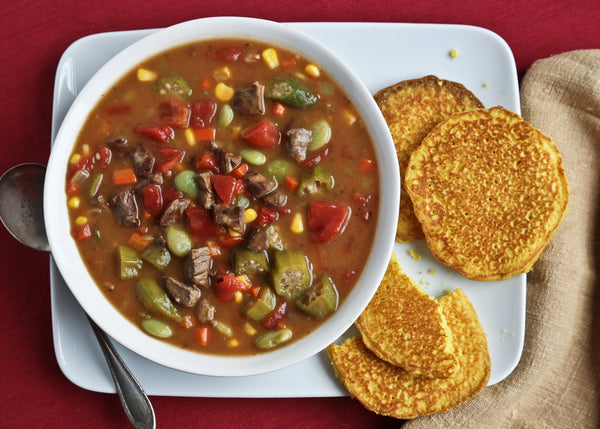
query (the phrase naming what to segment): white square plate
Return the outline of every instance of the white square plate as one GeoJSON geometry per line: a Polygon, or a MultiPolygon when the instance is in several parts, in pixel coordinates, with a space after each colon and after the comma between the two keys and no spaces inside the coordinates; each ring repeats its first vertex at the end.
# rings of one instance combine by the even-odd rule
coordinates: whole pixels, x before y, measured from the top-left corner
{"type": "MultiPolygon", "coordinates": [[[[421,77],[430,74],[464,84],[488,107],[499,105],[520,114],[518,83],[514,59],[508,45],[495,34],[487,30],[471,26],[381,23],[289,23],[317,39],[339,54],[356,72],[372,93],[401,80],[421,77]],[[459,55],[454,57],[449,54],[454,50],[459,55]]],[[[437,297],[449,289],[462,288],[473,303],[487,335],[492,367],[489,385],[499,382],[511,373],[520,359],[524,342],[526,276],[522,275],[500,282],[479,283],[470,281],[436,261],[423,241],[396,245],[395,250],[403,270],[412,277],[430,294],[437,297]],[[421,256],[418,260],[411,256],[411,249],[421,256]]],[[[187,374],[158,365],[133,353],[119,344],[114,345],[149,395],[216,397],[309,397],[346,396],[347,392],[335,378],[326,351],[291,367],[259,376],[222,378],[187,374]]],[[[98,345],[81,309],[51,261],[51,300],[54,343],[58,363],[65,376],[81,388],[100,392],[116,392],[98,345]]],[[[96,71],[117,52],[155,30],[142,30],[96,34],[76,41],[64,53],[58,65],[55,84],[52,126],[53,140],[69,107],[80,90],[96,71]]]]}

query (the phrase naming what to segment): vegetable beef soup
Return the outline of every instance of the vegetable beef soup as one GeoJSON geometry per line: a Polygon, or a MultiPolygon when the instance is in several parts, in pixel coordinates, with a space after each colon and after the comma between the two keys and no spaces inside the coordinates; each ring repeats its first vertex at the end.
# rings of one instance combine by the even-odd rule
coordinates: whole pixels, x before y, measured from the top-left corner
{"type": "Polygon", "coordinates": [[[318,66],[291,52],[261,43],[238,40],[213,40],[182,46],[163,53],[133,69],[105,94],[89,116],[78,137],[67,171],[66,190],[73,236],[89,272],[108,300],[129,320],[150,335],[181,347],[211,354],[248,355],[283,346],[310,333],[331,316],[350,293],[363,268],[373,242],[379,198],[379,187],[374,147],[358,113],[335,82],[318,66]]]}

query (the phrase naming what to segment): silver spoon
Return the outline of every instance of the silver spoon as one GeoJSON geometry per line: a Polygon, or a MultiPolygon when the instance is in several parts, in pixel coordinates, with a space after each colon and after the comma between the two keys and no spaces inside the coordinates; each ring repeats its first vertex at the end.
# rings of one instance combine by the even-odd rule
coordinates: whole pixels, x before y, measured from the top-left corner
{"type": "MultiPolygon", "coordinates": [[[[0,177],[0,219],[8,231],[20,242],[36,250],[50,252],[50,248],[45,230],[43,214],[43,189],[46,167],[39,164],[21,164],[10,169],[0,177]]],[[[88,317],[90,323],[104,355],[118,394],[126,415],[135,429],[155,429],[155,413],[147,396],[115,350],[107,335],[88,317]]]]}

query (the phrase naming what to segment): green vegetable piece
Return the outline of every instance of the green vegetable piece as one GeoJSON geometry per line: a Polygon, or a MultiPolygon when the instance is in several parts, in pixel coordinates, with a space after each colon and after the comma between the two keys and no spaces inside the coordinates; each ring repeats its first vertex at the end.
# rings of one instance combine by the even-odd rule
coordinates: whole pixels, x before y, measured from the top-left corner
{"type": "Polygon", "coordinates": [[[156,312],[181,323],[182,317],[178,310],[174,305],[163,288],[155,278],[147,277],[143,277],[138,280],[136,287],[136,293],[138,298],[146,310],[152,312],[156,312]]]}
{"type": "Polygon", "coordinates": [[[313,194],[318,192],[322,189],[331,190],[334,186],[334,179],[331,173],[323,167],[319,165],[316,165],[301,176],[299,185],[297,191],[297,195],[300,197],[304,196],[308,194],[313,194]]]}
{"type": "Polygon", "coordinates": [[[168,249],[164,247],[157,244],[149,244],[143,251],[141,255],[142,258],[150,263],[158,269],[162,271],[168,266],[171,260],[171,255],[168,249]]]}
{"type": "Polygon", "coordinates": [[[332,134],[332,130],[328,122],[324,119],[320,119],[313,124],[311,128],[312,134],[312,138],[310,144],[309,142],[308,150],[313,151],[317,150],[321,148],[326,145],[330,141],[332,134]]]}
{"type": "Polygon", "coordinates": [[[305,108],[311,106],[317,102],[318,98],[298,82],[289,79],[279,78],[273,78],[268,81],[265,90],[265,95],[267,98],[274,99],[291,106],[305,108]]]}
{"type": "Polygon", "coordinates": [[[295,300],[311,286],[312,278],[307,259],[301,251],[295,250],[276,251],[273,258],[273,265],[271,271],[271,279],[276,292],[287,300],[295,300]]]}
{"type": "Polygon", "coordinates": [[[167,227],[166,232],[167,248],[174,254],[179,257],[185,257],[191,250],[193,246],[193,242],[190,236],[183,226],[178,224],[174,224],[167,227]]]}
{"type": "Polygon", "coordinates": [[[329,277],[323,274],[319,279],[296,303],[299,308],[311,317],[318,318],[323,318],[337,308],[339,298],[337,289],[329,277]]]}
{"type": "Polygon", "coordinates": [[[233,337],[233,331],[231,327],[224,323],[220,321],[216,320],[215,322],[214,320],[214,326],[216,330],[225,336],[229,338],[233,337]]]}
{"type": "Polygon", "coordinates": [[[136,250],[128,246],[122,245],[118,247],[118,254],[120,265],[120,279],[129,279],[138,277],[139,271],[142,267],[143,263],[142,259],[139,254],[136,250]]]}
{"type": "Polygon", "coordinates": [[[280,330],[270,331],[256,338],[255,345],[261,349],[271,349],[280,345],[288,341],[292,338],[292,332],[290,328],[285,328],[280,330]]]}
{"type": "Polygon", "coordinates": [[[269,264],[267,254],[265,251],[253,251],[243,247],[236,247],[232,253],[234,271],[236,275],[240,275],[244,274],[251,275],[264,273],[269,271],[269,264]]]}
{"type": "Polygon", "coordinates": [[[176,97],[185,99],[189,97],[192,93],[192,89],[188,83],[182,78],[178,76],[169,76],[160,79],[154,86],[155,90],[157,90],[159,94],[171,97],[176,97]]]}
{"type": "Polygon", "coordinates": [[[153,336],[160,338],[166,338],[171,337],[173,333],[171,327],[161,321],[154,319],[146,319],[148,320],[143,320],[141,324],[144,331],[153,336]]]}
{"type": "Polygon", "coordinates": [[[235,198],[233,202],[233,204],[241,207],[245,209],[249,207],[250,203],[250,202],[249,198],[242,193],[239,193],[235,198]]]}
{"type": "Polygon", "coordinates": [[[292,162],[288,160],[282,159],[279,159],[268,162],[265,166],[265,172],[266,176],[270,177],[274,177],[279,182],[285,179],[286,175],[287,176],[293,175],[294,166],[292,162]]]}
{"type": "Polygon", "coordinates": [[[218,125],[221,129],[226,127],[233,121],[234,117],[234,112],[231,106],[227,104],[223,105],[219,112],[218,119],[218,125]]]}
{"type": "Polygon", "coordinates": [[[101,173],[96,173],[90,181],[86,191],[87,197],[90,199],[94,198],[98,192],[99,189],[103,179],[103,174],[101,173]]]}
{"type": "Polygon", "coordinates": [[[270,249],[279,250],[284,250],[284,244],[277,230],[273,224],[270,224],[265,230],[268,240],[270,249]]]}
{"type": "Polygon", "coordinates": [[[240,154],[244,160],[250,164],[255,165],[263,165],[266,161],[266,156],[261,152],[257,150],[251,149],[245,149],[240,151],[240,154]]]}
{"type": "Polygon", "coordinates": [[[251,319],[255,321],[260,321],[267,317],[274,309],[276,305],[276,294],[270,287],[266,286],[262,287],[256,300],[249,303],[245,310],[245,314],[251,319]]]}
{"type": "Polygon", "coordinates": [[[179,190],[184,194],[192,199],[197,199],[199,192],[199,184],[198,179],[195,172],[191,170],[183,170],[175,176],[174,181],[175,186],[179,190]]]}

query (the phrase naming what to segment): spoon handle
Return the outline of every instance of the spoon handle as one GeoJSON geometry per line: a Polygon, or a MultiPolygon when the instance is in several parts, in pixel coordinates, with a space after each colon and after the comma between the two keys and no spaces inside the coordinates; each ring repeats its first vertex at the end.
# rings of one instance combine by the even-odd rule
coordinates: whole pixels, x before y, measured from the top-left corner
{"type": "Polygon", "coordinates": [[[117,353],[105,332],[100,329],[92,319],[88,318],[94,333],[98,340],[105,358],[126,415],[135,429],[152,429],[156,428],[154,411],[150,402],[147,396],[117,353]]]}

